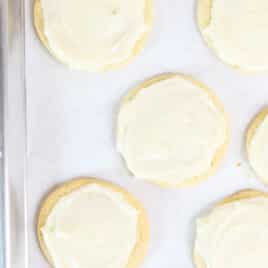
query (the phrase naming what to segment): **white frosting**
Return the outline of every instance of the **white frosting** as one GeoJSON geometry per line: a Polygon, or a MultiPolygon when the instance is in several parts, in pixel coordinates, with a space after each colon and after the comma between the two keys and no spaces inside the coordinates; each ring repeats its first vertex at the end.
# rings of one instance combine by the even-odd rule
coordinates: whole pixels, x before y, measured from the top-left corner
{"type": "Polygon", "coordinates": [[[127,203],[122,194],[95,184],[83,187],[62,198],[55,206],[51,212],[44,227],[42,228],[42,232],[46,246],[51,257],[55,268],[87,268],[91,267],[98,268],[125,268],[129,257],[136,243],[138,211],[127,203]]]}
{"type": "Polygon", "coordinates": [[[255,132],[248,145],[248,155],[250,163],[257,175],[265,181],[268,182],[268,144],[267,140],[268,134],[268,117],[266,116],[264,120],[262,122],[257,128],[255,132]]]}
{"type": "Polygon", "coordinates": [[[117,146],[118,150],[123,156],[130,171],[138,178],[175,185],[202,174],[210,169],[217,149],[225,143],[227,128],[224,115],[216,106],[206,91],[182,77],[177,76],[164,80],[160,81],[146,88],[139,91],[136,96],[122,105],[120,111],[118,121],[117,146]]]}
{"type": "Polygon", "coordinates": [[[206,268],[251,268],[255,267],[260,268],[268,268],[268,258],[267,254],[268,242],[268,199],[264,197],[256,197],[258,198],[246,199],[214,208],[209,215],[198,220],[197,224],[197,228],[195,248],[195,252],[203,259],[206,268]]]}
{"type": "Polygon", "coordinates": [[[214,48],[221,59],[225,62],[239,67],[248,71],[259,71],[268,70],[268,55],[267,51],[268,43],[268,0],[212,0],[211,17],[210,23],[203,33],[205,37],[214,48]]]}
{"type": "Polygon", "coordinates": [[[135,46],[148,29],[145,19],[145,0],[133,0],[129,1],[121,0],[56,0],[40,0],[42,8],[44,21],[44,32],[51,50],[61,61],[67,64],[72,68],[85,69],[92,71],[98,71],[109,65],[118,64],[128,59],[132,54],[135,46]]]}

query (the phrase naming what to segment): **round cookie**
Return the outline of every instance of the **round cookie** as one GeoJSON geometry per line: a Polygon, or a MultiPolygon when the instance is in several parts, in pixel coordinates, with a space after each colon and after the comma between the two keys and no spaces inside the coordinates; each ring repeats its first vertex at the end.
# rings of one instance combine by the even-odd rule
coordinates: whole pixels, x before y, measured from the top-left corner
{"type": "Polygon", "coordinates": [[[248,72],[260,72],[268,70],[268,57],[266,51],[268,43],[268,15],[267,9],[268,7],[268,2],[264,0],[250,0],[246,3],[242,0],[197,0],[197,22],[201,33],[207,44],[223,62],[230,65],[235,68],[248,72]]]}
{"type": "Polygon", "coordinates": [[[268,112],[268,108],[265,108],[259,113],[251,123],[247,131],[246,138],[246,147],[248,159],[251,166],[259,178],[263,183],[268,184],[268,168],[266,171],[266,156],[268,156],[268,148],[266,147],[267,139],[265,133],[265,126],[268,130],[267,119],[268,112]],[[261,163],[256,162],[258,158],[261,163]],[[263,139],[261,140],[258,139],[263,139]]]}
{"type": "MultiPolygon", "coordinates": [[[[97,69],[93,69],[89,68],[76,66],[71,68],[91,71],[93,72],[104,71],[108,71],[121,68],[126,65],[130,63],[137,55],[139,55],[144,48],[150,31],[152,27],[153,19],[153,13],[152,0],[144,0],[145,2],[144,20],[147,28],[145,32],[141,34],[140,38],[138,39],[133,47],[131,55],[123,60],[118,62],[104,65],[97,69]]],[[[58,56],[49,45],[49,42],[47,37],[45,34],[44,18],[42,10],[41,1],[43,0],[34,0],[33,12],[34,24],[36,32],[41,42],[46,48],[50,53],[55,58],[60,62],[67,65],[70,65],[70,63],[62,59],[62,57],[58,56]]]]}
{"type": "MultiPolygon", "coordinates": [[[[135,172],[129,168],[128,160],[120,148],[120,115],[124,107],[128,104],[133,101],[138,94],[144,90],[148,90],[148,88],[160,82],[171,79],[176,78],[181,79],[197,87],[208,96],[210,100],[222,116],[224,123],[224,140],[222,144],[215,150],[213,158],[208,169],[201,173],[187,178],[179,182],[175,181],[174,182],[166,180],[164,177],[159,177],[141,178],[147,181],[158,185],[165,188],[174,188],[188,186],[198,183],[206,179],[215,172],[224,156],[228,146],[229,142],[229,128],[227,116],[224,111],[223,105],[222,104],[214,93],[203,84],[189,76],[181,74],[171,73],[156,76],[149,80],[144,82],[140,85],[132,90],[123,98],[119,113],[119,118],[117,124],[117,149],[122,155],[128,167],[128,168],[135,177],[139,178],[141,177],[136,176],[135,172]]],[[[155,133],[151,134],[154,135],[155,133]]]]}
{"type": "MultiPolygon", "coordinates": [[[[248,200],[260,197],[268,198],[268,194],[257,190],[247,189],[248,190],[243,190],[236,193],[230,196],[225,198],[217,204],[216,205],[214,208],[215,209],[219,208],[227,204],[229,204],[237,201],[248,200]]],[[[203,257],[199,254],[197,249],[195,245],[194,249],[193,254],[194,263],[197,268],[208,268],[203,257]]]]}
{"type": "Polygon", "coordinates": [[[53,265],[53,261],[50,255],[48,250],[41,230],[45,225],[48,219],[48,218],[56,204],[63,198],[76,191],[82,189],[86,186],[93,185],[97,185],[106,189],[111,190],[116,193],[120,193],[123,197],[127,204],[132,207],[138,211],[137,230],[137,240],[134,248],[131,254],[128,259],[127,268],[136,268],[140,266],[143,261],[147,251],[149,238],[149,225],[147,215],[142,205],[132,195],[122,188],[109,182],[108,182],[93,178],[79,178],[67,182],[62,184],[58,186],[46,196],[46,197],[41,203],[37,217],[37,234],[39,245],[43,254],[51,265],[53,265]]]}

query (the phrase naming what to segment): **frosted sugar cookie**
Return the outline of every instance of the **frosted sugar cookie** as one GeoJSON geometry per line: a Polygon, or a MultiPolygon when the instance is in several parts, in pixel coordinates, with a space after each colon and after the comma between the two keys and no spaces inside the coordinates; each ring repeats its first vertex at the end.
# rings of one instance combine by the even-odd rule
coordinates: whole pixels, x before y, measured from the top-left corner
{"type": "Polygon", "coordinates": [[[182,186],[194,183],[206,178],[215,170],[223,156],[229,140],[229,132],[228,125],[222,104],[215,95],[202,84],[187,76],[176,74],[164,74],[145,82],[133,90],[124,98],[119,111],[117,126],[117,149],[122,155],[128,168],[136,178],[146,180],[163,186],[172,187],[182,186]]]}
{"type": "Polygon", "coordinates": [[[267,230],[268,220],[268,194],[253,190],[246,190],[226,198],[221,202],[206,215],[200,218],[197,223],[196,240],[194,250],[194,260],[197,268],[235,268],[239,267],[248,268],[256,267],[263,268],[268,266],[267,250],[268,244],[268,234],[267,230]]]}
{"type": "Polygon", "coordinates": [[[74,69],[81,69],[96,72],[116,68],[127,63],[143,49],[146,39],[152,25],[152,4],[151,0],[133,0],[129,1],[121,0],[68,0],[35,0],[34,5],[34,21],[36,30],[40,39],[45,46],[58,60],[74,69]]]}
{"type": "Polygon", "coordinates": [[[198,24],[201,32],[208,45],[212,48],[220,59],[224,62],[248,72],[268,71],[268,55],[267,51],[268,43],[268,1],[264,0],[198,0],[197,14],[198,24]]]}
{"type": "Polygon", "coordinates": [[[42,203],[39,212],[37,222],[37,233],[40,246],[43,253],[52,266],[59,268],[74,267],[84,268],[88,267],[105,268],[136,268],[141,264],[144,258],[147,248],[149,233],[149,228],[146,214],[142,206],[138,201],[122,188],[113,184],[99,180],[90,178],[83,178],[67,182],[61,185],[51,192],[42,203]]]}

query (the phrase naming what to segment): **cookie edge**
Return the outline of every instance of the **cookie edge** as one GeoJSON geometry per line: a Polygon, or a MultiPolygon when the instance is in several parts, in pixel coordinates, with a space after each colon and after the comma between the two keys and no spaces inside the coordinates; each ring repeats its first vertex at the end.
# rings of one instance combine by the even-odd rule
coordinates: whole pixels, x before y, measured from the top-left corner
{"type": "Polygon", "coordinates": [[[268,178],[266,179],[258,175],[251,163],[249,155],[250,155],[249,150],[251,142],[255,135],[258,129],[268,115],[268,107],[266,107],[260,111],[254,118],[250,123],[246,132],[246,150],[247,158],[251,168],[253,169],[254,173],[261,182],[267,185],[268,185],[268,178]]]}

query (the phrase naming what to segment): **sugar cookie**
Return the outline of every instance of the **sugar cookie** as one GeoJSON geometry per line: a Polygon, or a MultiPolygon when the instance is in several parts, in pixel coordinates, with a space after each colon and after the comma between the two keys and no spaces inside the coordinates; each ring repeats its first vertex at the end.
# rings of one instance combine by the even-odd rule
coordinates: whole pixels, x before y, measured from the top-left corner
{"type": "Polygon", "coordinates": [[[242,70],[249,72],[268,71],[268,56],[267,52],[268,42],[268,1],[264,0],[198,0],[197,15],[198,24],[201,32],[208,45],[212,48],[220,59],[224,62],[242,70]]]}
{"type": "Polygon", "coordinates": [[[245,190],[226,198],[211,210],[209,214],[198,219],[197,225],[196,238],[194,250],[194,261],[197,268],[235,268],[239,267],[248,268],[256,267],[263,268],[268,266],[267,250],[268,244],[268,234],[267,230],[268,220],[268,194],[253,190],[245,190]]]}
{"type": "Polygon", "coordinates": [[[81,178],[63,184],[50,193],[42,203],[39,212],[37,222],[37,233],[40,246],[43,253],[51,264],[56,268],[74,267],[131,268],[136,268],[141,264],[144,258],[147,248],[149,233],[149,228],[146,214],[140,203],[127,192],[118,186],[100,180],[89,178],[81,178]]]}
{"type": "Polygon", "coordinates": [[[133,90],[124,98],[119,112],[117,126],[117,149],[122,155],[129,169],[136,178],[146,180],[167,187],[176,187],[191,184],[206,178],[215,170],[223,156],[229,140],[229,128],[222,104],[214,94],[203,85],[189,77],[177,74],[164,74],[156,77],[142,84],[133,90]]]}
{"type": "Polygon", "coordinates": [[[44,46],[49,50],[51,54],[63,63],[74,69],[81,69],[95,72],[108,70],[117,68],[127,63],[143,49],[145,42],[152,25],[152,4],[151,0],[136,0],[129,1],[119,0],[115,1],[111,0],[89,0],[85,1],[79,0],[71,0],[67,1],[63,0],[35,0],[34,5],[34,22],[37,33],[44,46]]]}

